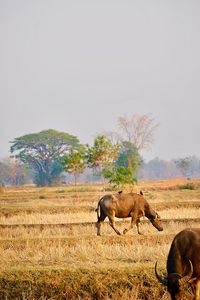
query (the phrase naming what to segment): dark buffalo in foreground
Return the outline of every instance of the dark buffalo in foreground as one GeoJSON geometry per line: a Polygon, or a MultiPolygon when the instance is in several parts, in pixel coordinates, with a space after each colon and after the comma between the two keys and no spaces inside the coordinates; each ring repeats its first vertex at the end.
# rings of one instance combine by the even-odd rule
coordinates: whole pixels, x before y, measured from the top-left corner
{"type": "Polygon", "coordinates": [[[167,276],[159,275],[157,271],[157,261],[155,267],[155,273],[158,280],[163,284],[167,286],[168,290],[171,295],[172,300],[182,299],[184,293],[186,283],[191,284],[193,288],[196,300],[200,300],[200,228],[188,228],[190,229],[185,229],[177,234],[174,239],[171,245],[167,260],[167,276]]]}
{"type": "Polygon", "coordinates": [[[121,234],[115,227],[115,217],[120,218],[124,218],[131,217],[131,222],[130,226],[126,229],[124,229],[123,234],[124,234],[128,231],[135,225],[137,226],[138,234],[141,234],[139,228],[140,218],[144,216],[148,218],[152,224],[157,230],[162,231],[163,229],[161,222],[160,217],[150,206],[144,197],[142,193],[141,194],[133,193],[127,193],[119,192],[118,194],[106,195],[101,198],[98,203],[97,210],[96,208],[97,214],[97,235],[101,235],[100,230],[101,224],[108,216],[110,226],[111,226],[119,236],[121,234]]]}

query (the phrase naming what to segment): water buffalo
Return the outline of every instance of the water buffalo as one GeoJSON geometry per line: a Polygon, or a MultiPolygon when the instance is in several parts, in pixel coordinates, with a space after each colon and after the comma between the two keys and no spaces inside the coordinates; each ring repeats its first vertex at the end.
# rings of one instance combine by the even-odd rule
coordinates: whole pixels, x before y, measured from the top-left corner
{"type": "Polygon", "coordinates": [[[155,274],[158,280],[163,284],[167,286],[168,290],[171,295],[172,300],[177,300],[182,298],[184,294],[184,287],[187,282],[192,285],[195,292],[195,299],[200,300],[200,228],[191,228],[183,230],[176,235],[173,240],[170,248],[167,260],[167,276],[159,275],[157,271],[157,261],[155,267],[155,274]]]}
{"type": "Polygon", "coordinates": [[[99,200],[98,205],[96,210],[97,212],[97,235],[101,235],[100,231],[101,223],[108,217],[110,225],[118,235],[122,234],[115,228],[115,224],[114,217],[121,218],[131,217],[131,222],[130,226],[126,229],[124,229],[123,234],[130,230],[135,224],[137,227],[138,234],[141,234],[139,228],[140,219],[142,216],[146,216],[157,230],[162,231],[163,229],[161,222],[160,216],[152,209],[146,200],[141,192],[140,194],[134,193],[128,193],[118,192],[120,193],[109,195],[111,194],[105,195],[99,200]]]}

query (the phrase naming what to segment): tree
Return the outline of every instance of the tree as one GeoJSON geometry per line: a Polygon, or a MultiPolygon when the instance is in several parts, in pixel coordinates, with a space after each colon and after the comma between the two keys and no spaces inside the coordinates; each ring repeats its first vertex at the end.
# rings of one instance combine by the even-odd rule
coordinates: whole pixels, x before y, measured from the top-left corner
{"type": "Polygon", "coordinates": [[[78,149],[70,149],[69,153],[68,155],[64,157],[64,168],[67,173],[73,174],[74,178],[75,188],[77,184],[77,182],[78,176],[83,172],[86,166],[86,151],[84,147],[82,147],[78,149]]]}
{"type": "Polygon", "coordinates": [[[5,161],[1,161],[0,164],[0,186],[3,185],[7,184],[8,180],[7,182],[8,178],[8,169],[6,164],[5,161]]]}
{"type": "Polygon", "coordinates": [[[117,145],[112,145],[111,141],[104,136],[100,135],[95,138],[94,145],[90,148],[87,144],[87,160],[89,167],[102,169],[104,167],[110,166],[115,161],[118,156],[118,152],[120,147],[117,143],[117,145]]]}
{"type": "Polygon", "coordinates": [[[16,159],[14,158],[7,158],[0,162],[0,185],[20,185],[28,182],[29,178],[30,179],[28,170],[27,170],[26,166],[16,159]]]}
{"type": "Polygon", "coordinates": [[[151,144],[153,141],[153,137],[155,130],[156,129],[158,125],[154,123],[154,118],[150,117],[151,116],[147,114],[140,116],[136,114],[135,114],[129,119],[126,117],[119,117],[118,120],[118,125],[123,134],[122,140],[125,140],[133,144],[134,144],[138,151],[139,152],[144,149],[148,149],[151,144]]]}
{"type": "Polygon", "coordinates": [[[136,175],[138,169],[142,161],[138,152],[136,148],[132,143],[128,142],[122,142],[121,148],[119,151],[118,158],[112,167],[113,168],[104,170],[104,175],[109,181],[112,184],[116,187],[124,189],[125,186],[131,186],[137,182],[136,175]]]}
{"type": "Polygon", "coordinates": [[[124,186],[134,185],[137,180],[133,175],[132,171],[128,168],[126,168],[122,166],[117,166],[115,164],[111,170],[107,169],[105,169],[103,170],[105,178],[108,179],[109,182],[114,188],[123,189],[126,187],[124,186]]]}
{"type": "Polygon", "coordinates": [[[174,160],[174,162],[184,177],[189,176],[190,176],[192,158],[190,157],[184,157],[186,158],[182,158],[174,160]]]}
{"type": "Polygon", "coordinates": [[[62,162],[63,158],[68,152],[72,147],[78,147],[79,143],[78,138],[67,133],[55,131],[55,130],[50,129],[36,133],[28,134],[14,139],[11,143],[13,144],[10,149],[11,153],[17,152],[15,157],[20,159],[24,163],[30,167],[34,172],[34,182],[39,186],[51,185],[56,180],[63,170],[62,162]]]}
{"type": "Polygon", "coordinates": [[[18,160],[14,158],[9,158],[7,161],[8,174],[9,182],[12,185],[20,185],[25,183],[28,176],[28,171],[26,167],[18,160]]]}
{"type": "MultiPolygon", "coordinates": [[[[89,167],[97,170],[100,174],[104,176],[103,170],[106,169],[110,168],[114,163],[118,156],[119,148],[120,150],[120,144],[112,145],[111,141],[104,136],[105,135],[101,135],[96,137],[94,141],[94,145],[91,147],[87,145],[87,163],[89,167]]],[[[104,188],[105,186],[105,181],[104,183],[104,188]]]]}
{"type": "Polygon", "coordinates": [[[117,167],[118,166],[122,166],[126,169],[128,169],[133,173],[131,174],[136,175],[138,169],[142,161],[142,160],[135,145],[130,142],[124,141],[122,144],[121,148],[119,152],[119,156],[116,162],[117,167]]]}
{"type": "Polygon", "coordinates": [[[138,173],[139,178],[154,179],[165,178],[169,178],[180,177],[180,172],[176,166],[173,160],[169,161],[162,160],[157,157],[147,162],[143,162],[139,171],[139,175],[138,173]]]}
{"type": "Polygon", "coordinates": [[[149,147],[153,141],[154,132],[158,125],[154,123],[154,119],[147,114],[141,116],[134,114],[130,119],[126,117],[118,117],[118,126],[122,134],[118,133],[108,132],[107,131],[106,136],[111,138],[114,141],[120,141],[121,147],[118,159],[112,170],[110,170],[104,175],[109,179],[110,183],[113,179],[115,182],[117,177],[118,186],[119,185],[131,184],[136,179],[135,177],[138,169],[142,161],[140,155],[141,151],[149,147]]]}

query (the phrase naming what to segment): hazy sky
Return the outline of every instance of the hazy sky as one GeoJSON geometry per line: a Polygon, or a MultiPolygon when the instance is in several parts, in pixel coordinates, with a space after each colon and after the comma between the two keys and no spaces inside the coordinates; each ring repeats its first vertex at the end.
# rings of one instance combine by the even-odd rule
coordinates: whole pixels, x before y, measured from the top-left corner
{"type": "Polygon", "coordinates": [[[146,161],[157,156],[163,159],[168,159],[193,155],[200,157],[200,1],[172,0],[165,1],[103,0],[0,0],[0,157],[9,156],[10,141],[19,136],[51,128],[60,131],[64,131],[76,136],[84,143],[92,143],[95,135],[104,131],[117,131],[117,120],[119,116],[124,116],[150,114],[159,125],[150,151],[143,154],[146,161]]]}

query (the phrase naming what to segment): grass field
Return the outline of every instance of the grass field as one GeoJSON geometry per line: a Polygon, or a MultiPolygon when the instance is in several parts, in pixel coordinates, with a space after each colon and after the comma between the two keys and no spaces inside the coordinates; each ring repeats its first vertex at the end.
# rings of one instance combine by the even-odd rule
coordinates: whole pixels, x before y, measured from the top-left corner
{"type": "MultiPolygon", "coordinates": [[[[96,214],[95,210],[98,200],[104,193],[101,186],[80,186],[76,193],[73,187],[67,186],[47,188],[24,187],[16,188],[7,187],[0,190],[0,251],[1,255],[0,266],[0,299],[4,300],[17,299],[27,300],[62,299],[117,299],[132,299],[136,300],[143,299],[153,300],[158,299],[169,299],[168,293],[157,281],[154,274],[155,261],[158,260],[159,271],[164,273],[167,256],[171,242],[176,233],[187,227],[200,227],[200,180],[188,181],[181,179],[141,182],[134,188],[137,193],[142,189],[145,197],[152,207],[157,210],[163,220],[164,231],[158,232],[147,219],[142,221],[141,230],[143,235],[139,236],[135,227],[124,236],[117,236],[106,220],[102,227],[102,236],[97,238],[95,225],[96,219],[96,214]]],[[[116,222],[116,226],[122,232],[130,218],[116,222]]],[[[192,299],[190,288],[186,293],[185,299],[192,299]]]]}

